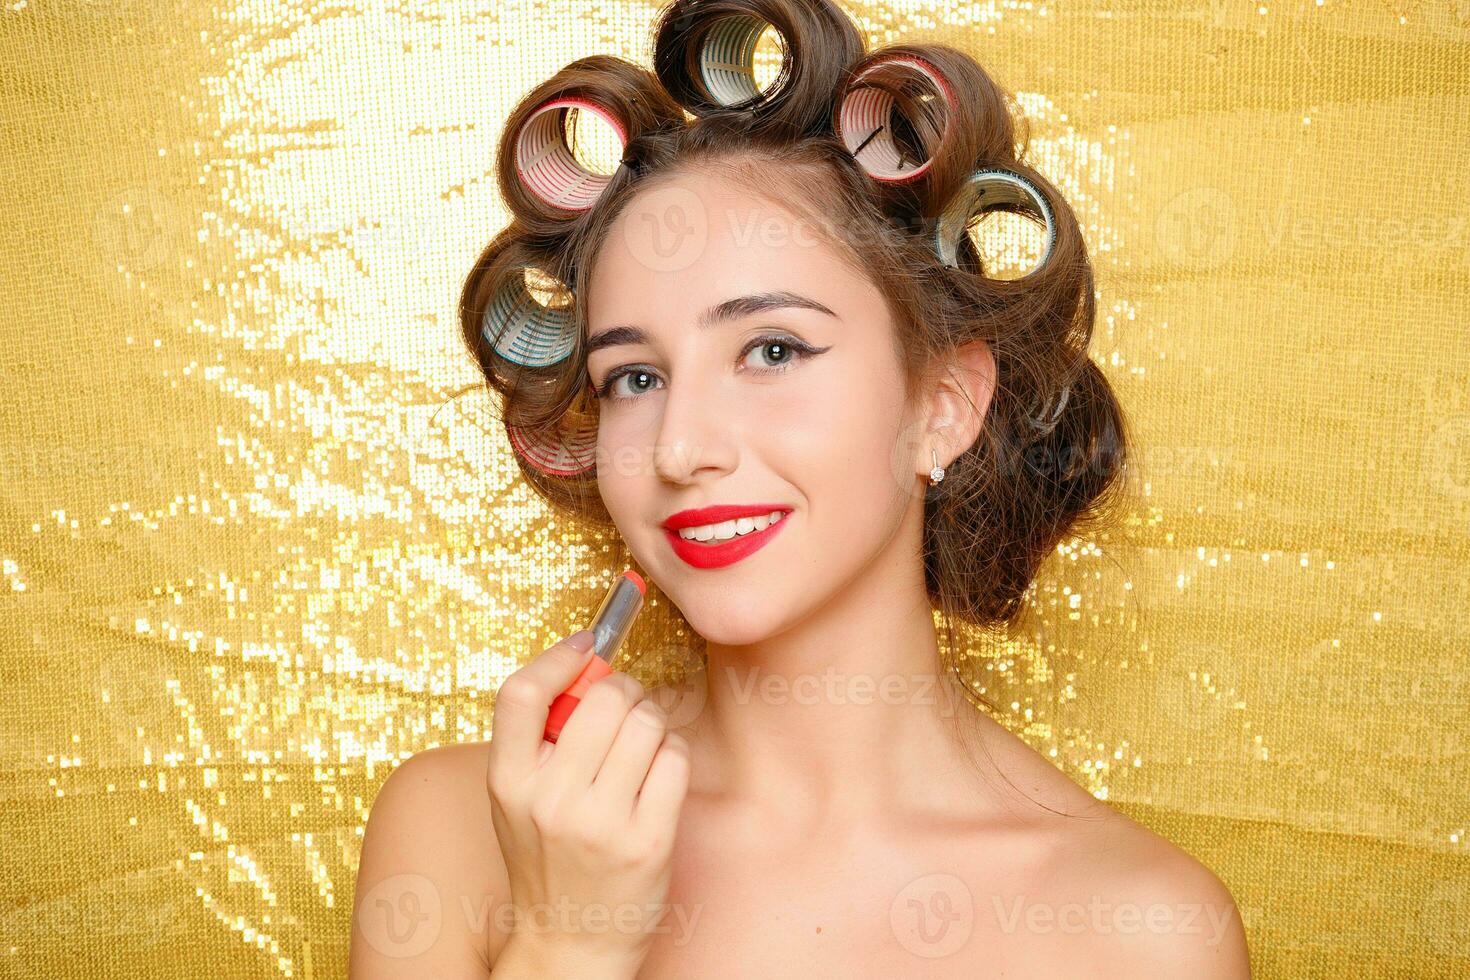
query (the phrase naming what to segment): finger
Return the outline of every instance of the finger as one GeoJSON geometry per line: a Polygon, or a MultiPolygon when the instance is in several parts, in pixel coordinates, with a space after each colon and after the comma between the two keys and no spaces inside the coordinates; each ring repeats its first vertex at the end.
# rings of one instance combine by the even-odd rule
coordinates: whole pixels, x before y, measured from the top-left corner
{"type": "Polygon", "coordinates": [[[614,671],[590,685],[575,710],[566,721],[556,744],[557,750],[544,766],[542,771],[547,784],[569,792],[582,792],[589,788],[601,767],[626,716],[644,697],[643,687],[637,680],[622,672],[614,671]]]}
{"type": "Polygon", "coordinates": [[[633,811],[633,823],[639,832],[655,836],[660,836],[671,831],[677,824],[679,813],[688,789],[690,773],[690,755],[687,741],[677,734],[667,734],[662,746],[655,756],[643,784],[633,811]]]}
{"type": "Polygon", "coordinates": [[[645,779],[657,751],[664,740],[667,717],[664,711],[651,701],[644,699],[628,714],[593,781],[592,792],[596,793],[625,820],[630,819],[639,789],[645,779]]]}
{"type": "Polygon", "coordinates": [[[551,702],[573,682],[592,657],[592,632],[583,630],[549,647],[507,678],[498,689],[493,712],[490,751],[497,764],[521,775],[534,771],[551,702]]]}

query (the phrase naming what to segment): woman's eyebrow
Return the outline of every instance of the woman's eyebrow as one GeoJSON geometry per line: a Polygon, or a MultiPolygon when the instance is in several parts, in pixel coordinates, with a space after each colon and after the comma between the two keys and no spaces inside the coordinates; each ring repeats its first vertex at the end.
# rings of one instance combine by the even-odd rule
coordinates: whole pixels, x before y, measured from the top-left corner
{"type": "MultiPolygon", "coordinates": [[[[699,317],[698,326],[703,329],[761,313],[784,308],[802,308],[816,311],[836,319],[840,319],[830,308],[808,297],[789,291],[772,291],[732,298],[709,308],[699,317]]],[[[585,345],[585,355],[609,346],[645,344],[651,340],[645,331],[635,326],[619,325],[590,336],[585,345]]]]}

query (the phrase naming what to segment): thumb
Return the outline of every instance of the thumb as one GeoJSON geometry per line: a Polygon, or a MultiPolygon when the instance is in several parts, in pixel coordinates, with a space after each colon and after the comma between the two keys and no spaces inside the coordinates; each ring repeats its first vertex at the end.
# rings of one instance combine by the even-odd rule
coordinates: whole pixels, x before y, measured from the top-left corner
{"type": "Polygon", "coordinates": [[[584,629],[570,635],[551,646],[524,668],[526,674],[535,679],[544,696],[547,703],[571,684],[590,661],[595,642],[593,631],[584,629]]]}
{"type": "Polygon", "coordinates": [[[559,666],[571,671],[569,677],[574,678],[587,661],[587,654],[593,650],[595,645],[595,635],[592,630],[584,629],[576,632],[555,644],[555,648],[558,652],[559,666]]]}
{"type": "Polygon", "coordinates": [[[520,677],[514,699],[503,693],[497,694],[492,725],[491,744],[498,747],[497,756],[523,772],[534,768],[550,706],[558,695],[571,685],[590,660],[594,637],[591,630],[582,630],[546,649],[502,684],[502,693],[513,678],[520,677]]]}

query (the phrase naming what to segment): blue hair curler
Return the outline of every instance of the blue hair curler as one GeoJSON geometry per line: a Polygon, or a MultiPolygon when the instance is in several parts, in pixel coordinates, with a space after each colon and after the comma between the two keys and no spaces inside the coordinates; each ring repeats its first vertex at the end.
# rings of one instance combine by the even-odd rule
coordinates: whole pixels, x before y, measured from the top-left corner
{"type": "Polygon", "coordinates": [[[755,53],[759,40],[770,24],[756,17],[733,15],[718,19],[710,28],[702,44],[699,56],[700,78],[707,92],[720,105],[726,107],[745,106],[763,96],[754,74],[755,53]]]}
{"type": "Polygon", "coordinates": [[[951,197],[937,223],[933,243],[936,254],[945,265],[957,268],[959,244],[972,218],[997,210],[1023,213],[1045,226],[1046,244],[1042,257],[1028,275],[1045,266],[1056,244],[1056,227],[1052,209],[1045,198],[1032,182],[1009,170],[988,167],[972,173],[951,197]]]}
{"type": "Polygon", "coordinates": [[[576,324],[573,309],[548,307],[537,301],[527,290],[523,269],[519,274],[513,275],[497,290],[485,312],[481,335],[501,357],[526,367],[547,367],[563,360],[571,353],[576,339],[576,324]]]}

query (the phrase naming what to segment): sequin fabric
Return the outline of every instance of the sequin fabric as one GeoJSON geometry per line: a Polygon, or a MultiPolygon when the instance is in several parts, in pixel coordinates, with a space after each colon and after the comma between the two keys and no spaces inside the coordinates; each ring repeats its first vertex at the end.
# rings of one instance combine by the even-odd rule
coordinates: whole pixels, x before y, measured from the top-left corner
{"type": "MultiPolygon", "coordinates": [[[[627,557],[617,539],[572,534],[524,486],[456,335],[456,292],[476,253],[506,220],[491,169],[501,121],[524,91],[576,57],[604,52],[643,62],[656,7],[645,3],[125,3],[9,1],[0,10],[0,146],[5,154],[0,563],[4,804],[0,811],[0,973],[9,976],[343,976],[356,865],[372,797],[396,763],[427,747],[487,737],[496,685],[532,654],[580,625],[627,557]]],[[[1470,361],[1467,357],[1470,21],[1457,3],[921,3],[845,3],[871,42],[938,39],[971,51],[1015,94],[1031,122],[1032,160],[1073,202],[1097,268],[1099,316],[1091,350],[1131,414],[1138,434],[1137,502],[1126,527],[1063,547],[1036,584],[1036,631],[969,644],[966,668],[1012,729],[1086,788],[1180,844],[1220,874],[1241,904],[1258,977],[1470,975],[1470,721],[1465,610],[1470,604],[1470,361]]],[[[635,637],[647,678],[682,662],[693,646],[656,598],[635,637]]],[[[1014,228],[992,246],[1022,262],[1036,237],[1014,228]]]]}

